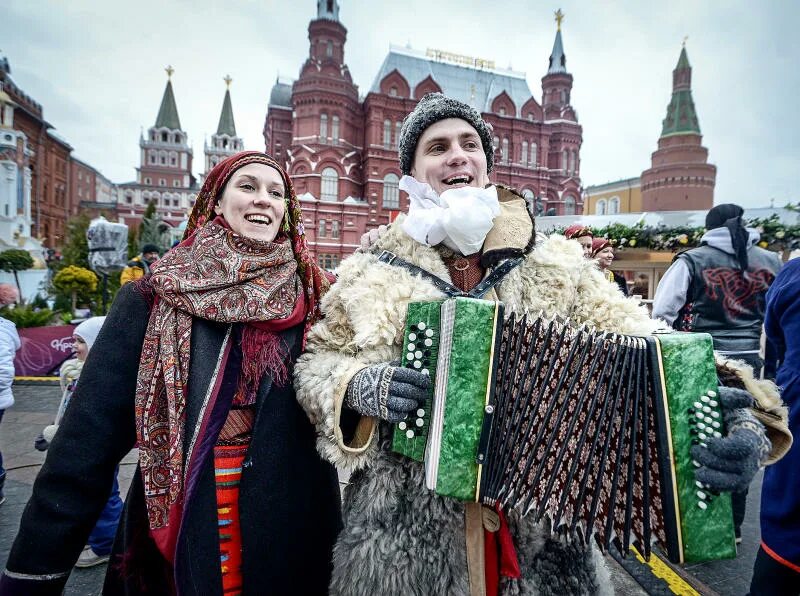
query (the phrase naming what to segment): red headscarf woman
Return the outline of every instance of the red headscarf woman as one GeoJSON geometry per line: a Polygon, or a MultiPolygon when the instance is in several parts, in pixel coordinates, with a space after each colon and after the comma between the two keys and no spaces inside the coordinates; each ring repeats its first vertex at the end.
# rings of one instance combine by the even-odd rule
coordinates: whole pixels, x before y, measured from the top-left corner
{"type": "Polygon", "coordinates": [[[609,280],[615,282],[619,287],[621,292],[626,296],[628,295],[627,283],[624,277],[620,274],[611,270],[610,266],[614,259],[614,250],[611,241],[605,238],[594,238],[592,241],[592,248],[591,255],[595,260],[601,270],[609,280]]]}
{"type": "Polygon", "coordinates": [[[107,592],[163,591],[169,585],[178,593],[195,591],[197,585],[212,593],[327,593],[332,546],[341,524],[338,483],[334,469],[317,455],[313,428],[296,401],[289,371],[302,347],[307,330],[320,315],[319,303],[330,282],[308,254],[298,202],[286,173],[271,157],[259,152],[243,152],[222,161],[208,175],[191,213],[184,240],[153,265],[149,276],[121,290],[85,366],[76,393],[84,393],[69,410],[50,449],[49,457],[25,516],[1,586],[10,581],[60,591],[89,531],[85,520],[97,511],[117,462],[138,442],[139,466],[131,487],[106,580],[107,592]],[[56,501],[61,509],[56,519],[47,515],[56,501]]]}
{"type": "Polygon", "coordinates": [[[591,258],[593,238],[593,233],[590,228],[581,224],[573,224],[565,229],[564,236],[568,239],[574,239],[582,246],[585,258],[591,258]]]}

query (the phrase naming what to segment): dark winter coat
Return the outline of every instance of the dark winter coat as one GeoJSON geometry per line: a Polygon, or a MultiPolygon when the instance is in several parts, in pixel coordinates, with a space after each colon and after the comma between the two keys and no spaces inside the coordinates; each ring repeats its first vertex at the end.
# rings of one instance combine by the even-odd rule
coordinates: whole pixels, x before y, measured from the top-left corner
{"type": "MultiPolygon", "coordinates": [[[[135,444],[134,394],[149,305],[133,285],[122,288],[82,372],[73,405],[69,408],[36,481],[0,584],[0,594],[59,594],[110,491],[115,466],[135,444]]],[[[243,466],[239,500],[243,550],[243,594],[326,594],[330,573],[331,550],[341,526],[340,499],[335,469],[316,455],[314,429],[297,403],[293,387],[275,387],[267,376],[260,384],[252,442],[243,466]]],[[[222,592],[212,449],[194,493],[186,503],[183,523],[178,539],[174,569],[163,560],[149,536],[142,483],[138,469],[132,483],[107,574],[104,594],[169,593],[172,575],[179,594],[213,594],[222,592]]],[[[187,442],[207,390],[226,337],[227,325],[197,319],[193,322],[186,417],[187,442]]],[[[294,361],[300,353],[300,326],[283,333],[294,361]]]]}
{"type": "Polygon", "coordinates": [[[795,441],[783,459],[765,469],[761,498],[761,527],[762,545],[774,558],[796,570],[800,569],[800,471],[800,259],[793,259],[787,263],[775,279],[766,297],[766,315],[764,326],[767,339],[780,363],[776,380],[782,391],[782,397],[789,410],[789,428],[794,435],[795,441]]]}

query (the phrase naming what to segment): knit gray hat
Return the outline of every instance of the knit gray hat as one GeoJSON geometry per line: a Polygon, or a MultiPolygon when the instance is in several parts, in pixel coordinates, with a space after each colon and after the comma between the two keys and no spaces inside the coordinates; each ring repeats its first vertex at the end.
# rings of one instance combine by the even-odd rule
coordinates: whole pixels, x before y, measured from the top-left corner
{"type": "Polygon", "coordinates": [[[491,131],[489,126],[483,119],[478,111],[464,103],[437,92],[425,94],[415,108],[404,120],[400,132],[399,151],[401,172],[405,175],[409,175],[411,170],[417,145],[420,137],[427,128],[438,121],[449,118],[458,118],[464,120],[474,128],[480,137],[487,161],[487,169],[489,173],[493,170],[494,150],[491,131]]]}

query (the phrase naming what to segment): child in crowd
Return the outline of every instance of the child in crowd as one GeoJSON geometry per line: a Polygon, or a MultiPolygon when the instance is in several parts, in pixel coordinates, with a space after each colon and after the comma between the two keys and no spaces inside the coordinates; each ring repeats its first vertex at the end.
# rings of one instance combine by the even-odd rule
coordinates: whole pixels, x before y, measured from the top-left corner
{"type": "MultiPolygon", "coordinates": [[[[60,368],[60,382],[63,393],[54,424],[47,426],[42,434],[47,446],[53,439],[72,397],[86,359],[106,317],[92,317],[79,324],[73,332],[74,346],[76,357],[65,362],[60,368]]],[[[109,558],[123,506],[120,494],[116,474],[109,499],[100,515],[84,549],[77,561],[76,567],[90,567],[107,561],[109,558]]]]}

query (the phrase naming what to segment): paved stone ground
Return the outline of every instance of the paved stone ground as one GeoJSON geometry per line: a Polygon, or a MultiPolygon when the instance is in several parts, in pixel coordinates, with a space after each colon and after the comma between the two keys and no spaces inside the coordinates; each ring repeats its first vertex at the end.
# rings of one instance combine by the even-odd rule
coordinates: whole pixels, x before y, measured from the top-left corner
{"type": "MultiPolygon", "coordinates": [[[[4,567],[17,530],[22,511],[31,493],[33,483],[46,454],[35,450],[33,446],[34,439],[44,426],[52,422],[60,397],[60,389],[55,386],[14,385],[14,392],[17,404],[6,411],[0,427],[0,447],[8,473],[5,487],[6,501],[0,508],[0,568],[4,567]]],[[[688,571],[721,596],[739,596],[747,593],[753,563],[760,539],[757,521],[761,479],[760,475],[753,484],[749,497],[747,516],[743,529],[743,541],[737,559],[689,566],[688,571]]],[[[99,594],[105,572],[105,564],[89,569],[75,569],[70,578],[65,591],[66,596],[82,596],[99,594]]],[[[607,557],[613,584],[618,594],[633,595],[646,593],[611,557],[607,557]]],[[[121,495],[126,495],[135,466],[136,454],[135,449],[122,462],[119,476],[121,495]]],[[[343,486],[347,478],[341,477],[343,486]]]]}

